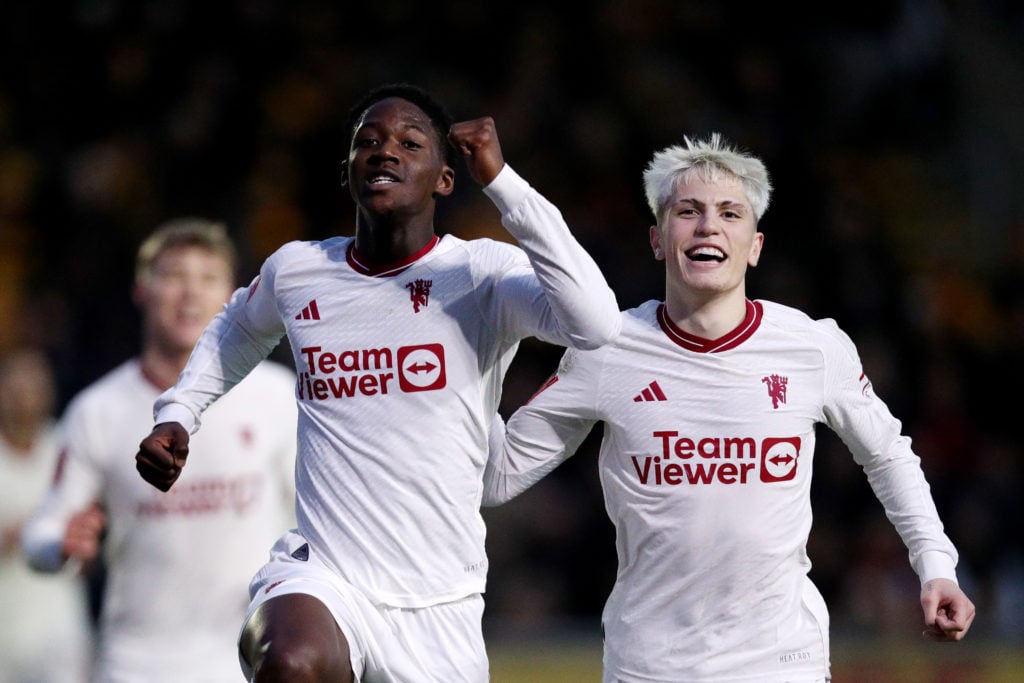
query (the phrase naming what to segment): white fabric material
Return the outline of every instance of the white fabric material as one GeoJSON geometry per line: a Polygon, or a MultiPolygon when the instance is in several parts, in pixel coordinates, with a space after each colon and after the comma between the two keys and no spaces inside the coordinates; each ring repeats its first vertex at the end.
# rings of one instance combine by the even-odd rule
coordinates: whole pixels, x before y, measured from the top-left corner
{"type": "Polygon", "coordinates": [[[944,533],[919,463],[899,422],[873,392],[851,340],[830,320],[814,321],[797,310],[768,302],[749,303],[746,327],[718,344],[685,348],[685,340],[671,338],[657,319],[658,301],[624,312],[623,330],[617,341],[593,352],[566,351],[555,380],[510,418],[502,451],[499,424],[491,434],[492,452],[485,476],[484,504],[498,504],[520,493],[572,454],[598,420],[605,422],[599,464],[607,511],[615,527],[619,574],[604,611],[605,681],[786,681],[819,679],[829,675],[828,615],[820,594],[809,581],[806,545],[812,522],[810,494],[816,423],[833,428],[853,454],[909,550],[910,559],[922,581],[940,576],[955,580],[956,550],[944,533]]]}
{"type": "MultiPolygon", "coordinates": [[[[373,604],[364,594],[322,563],[316,551],[298,533],[288,533],[277,542],[271,552],[271,559],[254,578],[249,590],[253,597],[249,610],[249,617],[266,601],[288,593],[300,593],[316,597],[329,609],[348,641],[352,668],[357,680],[363,683],[475,683],[488,680],[488,659],[481,631],[481,622],[484,604],[482,595],[477,594],[455,601],[422,608],[400,608],[373,604]]],[[[253,676],[249,665],[240,657],[241,668],[247,678],[253,676]]]]}
{"type": "MultiPolygon", "coordinates": [[[[73,565],[56,574],[43,574],[33,570],[21,555],[14,536],[4,539],[4,551],[0,556],[0,604],[3,608],[3,617],[0,621],[0,683],[83,683],[87,679],[91,657],[92,626],[84,583],[73,565]]],[[[33,512],[47,492],[58,460],[59,446],[58,428],[52,422],[43,431],[30,452],[17,453],[0,434],[0,530],[12,534],[33,512]]]]}
{"type": "Polygon", "coordinates": [[[300,414],[297,478],[298,529],[328,566],[378,604],[415,608],[450,601],[484,591],[487,566],[484,523],[479,511],[488,432],[498,405],[503,378],[521,339],[531,335],[560,345],[596,346],[615,337],[621,323],[615,298],[595,263],[576,241],[556,209],[507,166],[485,191],[504,210],[501,221],[522,247],[487,239],[467,241],[449,235],[413,262],[374,277],[354,268],[346,259],[353,237],[285,244],[266,261],[256,282],[240,291],[205,332],[178,384],[157,401],[157,422],[186,407],[193,418],[181,424],[197,430],[201,413],[287,335],[298,372],[297,400],[300,414]]]}
{"type": "Polygon", "coordinates": [[[109,520],[104,552],[108,572],[101,618],[98,682],[238,681],[236,637],[248,603],[247,585],[253,573],[263,564],[272,541],[293,524],[296,411],[292,398],[294,373],[278,364],[264,363],[207,413],[204,431],[192,438],[186,467],[172,490],[164,494],[143,480],[134,467],[138,445],[152,427],[152,406],[160,391],[142,375],[139,362],[133,359],[116,368],[72,399],[63,417],[67,455],[61,476],[24,534],[23,546],[40,568],[54,569],[67,519],[94,499],[101,501],[109,520]]]}

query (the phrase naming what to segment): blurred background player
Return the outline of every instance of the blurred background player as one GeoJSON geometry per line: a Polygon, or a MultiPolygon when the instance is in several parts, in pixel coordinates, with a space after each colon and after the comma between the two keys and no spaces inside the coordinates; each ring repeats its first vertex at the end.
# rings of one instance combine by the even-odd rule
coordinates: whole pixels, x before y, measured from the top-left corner
{"type": "Polygon", "coordinates": [[[767,170],[759,159],[731,148],[717,134],[656,152],[644,174],[644,192],[656,222],[648,231],[654,259],[665,262],[665,297],[623,312],[623,331],[616,341],[593,351],[566,350],[556,375],[510,417],[503,450],[496,436],[485,476],[484,504],[500,503],[522,492],[575,452],[597,421],[605,424],[598,465],[608,514],[615,527],[619,570],[602,616],[605,681],[619,683],[698,681],[830,681],[829,610],[811,579],[807,544],[812,522],[810,491],[817,425],[825,425],[842,437],[909,551],[910,562],[919,579],[925,637],[937,641],[962,640],[974,619],[975,607],[956,583],[958,552],[945,533],[917,455],[885,403],[874,392],[852,340],[830,319],[815,320],[795,308],[746,297],[746,272],[760,261],[764,235],[757,228],[772,195],[767,170]]]}
{"type": "Polygon", "coordinates": [[[143,314],[141,355],[123,363],[73,397],[62,418],[63,460],[59,478],[22,534],[23,548],[32,565],[43,571],[58,571],[70,560],[94,562],[101,547],[107,576],[102,595],[96,681],[209,683],[238,681],[236,637],[248,604],[247,584],[275,538],[294,524],[295,380],[292,370],[266,360],[204,416],[204,430],[191,443],[199,457],[172,493],[161,493],[137,477],[132,446],[151,429],[154,399],[176,381],[203,329],[228,300],[236,284],[236,251],[223,225],[198,218],[186,218],[165,222],[138,249],[133,299],[143,314]]]}
{"type": "Polygon", "coordinates": [[[18,348],[9,352],[0,362],[0,545],[0,604],[4,616],[0,620],[0,683],[82,683],[88,679],[92,645],[92,625],[85,584],[74,562],[52,575],[39,574],[31,569],[20,552],[19,537],[23,524],[42,499],[51,483],[59,452],[58,431],[54,417],[55,403],[55,380],[50,362],[43,352],[27,348],[18,348]]]}

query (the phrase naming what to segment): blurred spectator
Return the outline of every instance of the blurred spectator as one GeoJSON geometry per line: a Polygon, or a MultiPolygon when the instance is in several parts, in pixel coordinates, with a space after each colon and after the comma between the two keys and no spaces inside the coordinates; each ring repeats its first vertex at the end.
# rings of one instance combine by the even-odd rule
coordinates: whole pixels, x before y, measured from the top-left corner
{"type": "Polygon", "coordinates": [[[0,621],[0,683],[84,683],[88,678],[91,656],[92,627],[85,585],[74,564],[53,575],[38,574],[31,569],[21,555],[18,541],[23,523],[43,498],[53,477],[58,458],[59,440],[54,418],[55,385],[50,361],[39,350],[19,348],[8,353],[0,362],[0,535],[0,601],[3,617],[0,621]]]}
{"type": "Polygon", "coordinates": [[[49,494],[24,527],[21,546],[35,569],[56,572],[68,563],[100,561],[100,551],[107,575],[102,591],[96,671],[98,681],[144,681],[148,683],[225,683],[239,678],[236,640],[249,600],[247,585],[279,534],[294,525],[294,470],[297,412],[292,396],[295,378],[288,368],[269,362],[260,365],[204,416],[204,432],[192,441],[188,471],[173,493],[162,494],[137,476],[134,449],[152,426],[154,401],[176,381],[202,331],[235,291],[237,255],[224,225],[203,219],[185,218],[165,222],[139,246],[133,299],[142,311],[142,353],[119,364],[73,398],[61,418],[64,460],[49,494]]]}

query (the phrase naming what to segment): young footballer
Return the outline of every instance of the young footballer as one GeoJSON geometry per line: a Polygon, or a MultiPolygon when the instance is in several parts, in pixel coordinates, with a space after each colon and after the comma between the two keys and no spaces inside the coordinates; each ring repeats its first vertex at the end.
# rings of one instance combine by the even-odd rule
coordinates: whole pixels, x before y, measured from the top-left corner
{"type": "Polygon", "coordinates": [[[960,641],[972,623],[976,608],[956,583],[957,551],[945,534],[912,444],[865,375],[854,344],[832,319],[814,320],[796,309],[746,296],[746,269],[757,265],[765,238],[757,226],[769,204],[771,185],[763,163],[713,136],[656,152],[643,175],[646,196],[657,223],[648,232],[654,259],[665,262],[666,296],[622,313],[622,332],[615,342],[595,350],[566,350],[555,376],[510,418],[504,438],[497,423],[485,479],[485,504],[501,504],[523,491],[572,455],[597,421],[605,423],[598,461],[606,508],[615,527],[619,571],[603,612],[604,680],[608,683],[771,681],[829,681],[829,617],[821,595],[809,579],[806,547],[812,519],[810,492],[816,425],[825,424],[843,438],[909,551],[910,563],[920,579],[925,636],[938,641],[960,641]]]}
{"type": "MultiPolygon", "coordinates": [[[[481,622],[487,565],[480,507],[490,425],[499,403],[502,381],[520,341],[529,335],[562,346],[593,348],[614,339],[621,325],[615,298],[595,263],[573,237],[558,211],[504,161],[492,118],[454,123],[440,105],[420,89],[399,83],[374,90],[352,109],[344,180],[356,205],[355,236],[286,244],[268,258],[252,286],[239,292],[205,332],[179,382],[156,402],[156,426],[136,455],[140,475],[162,491],[174,486],[189,453],[189,434],[201,435],[200,416],[287,336],[299,375],[292,393],[299,409],[296,529],[282,536],[251,583],[251,606],[240,640],[241,666],[252,681],[483,682],[489,679],[481,622]],[[465,240],[435,233],[435,205],[453,191],[457,156],[494,204],[518,246],[488,239],[465,240]]],[[[189,455],[186,472],[210,454],[189,455]]]]}

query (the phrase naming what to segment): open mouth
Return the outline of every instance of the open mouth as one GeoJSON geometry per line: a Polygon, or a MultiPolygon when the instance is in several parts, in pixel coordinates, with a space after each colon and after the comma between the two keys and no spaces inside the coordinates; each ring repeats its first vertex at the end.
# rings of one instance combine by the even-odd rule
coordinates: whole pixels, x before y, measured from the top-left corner
{"type": "Polygon", "coordinates": [[[720,249],[714,247],[702,246],[687,251],[686,256],[691,260],[699,262],[721,262],[725,260],[726,256],[720,249]]]}
{"type": "Polygon", "coordinates": [[[372,186],[380,186],[399,182],[399,179],[395,175],[385,172],[376,172],[368,176],[367,181],[367,185],[372,186]]]}

